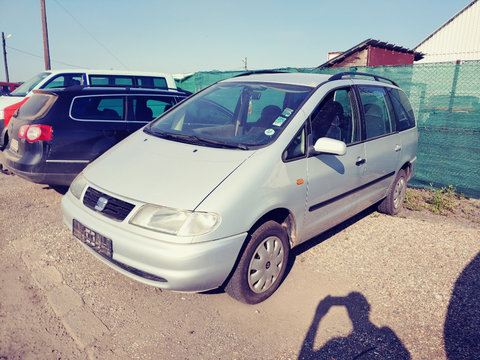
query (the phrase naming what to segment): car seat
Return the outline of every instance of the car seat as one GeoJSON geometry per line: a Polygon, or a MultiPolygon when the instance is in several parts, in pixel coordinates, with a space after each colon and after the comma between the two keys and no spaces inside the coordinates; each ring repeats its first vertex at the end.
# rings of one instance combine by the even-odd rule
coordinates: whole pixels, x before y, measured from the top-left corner
{"type": "Polygon", "coordinates": [[[364,104],[365,115],[366,135],[367,139],[374,137],[379,136],[386,133],[385,122],[383,116],[382,109],[378,105],[374,104],[364,104]]]}
{"type": "Polygon", "coordinates": [[[327,106],[331,107],[328,110],[328,118],[331,119],[330,125],[325,135],[327,137],[338,140],[342,140],[342,132],[341,127],[343,123],[343,108],[341,104],[335,101],[333,101],[327,106]]]}

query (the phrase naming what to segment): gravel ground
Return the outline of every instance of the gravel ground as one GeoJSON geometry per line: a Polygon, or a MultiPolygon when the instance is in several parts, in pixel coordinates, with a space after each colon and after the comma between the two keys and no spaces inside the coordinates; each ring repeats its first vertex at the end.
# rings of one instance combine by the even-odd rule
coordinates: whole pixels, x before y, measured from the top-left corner
{"type": "Polygon", "coordinates": [[[389,217],[370,210],[294,250],[286,279],[275,295],[263,303],[251,306],[236,302],[220,291],[198,294],[175,293],[149,287],[124,277],[97,261],[76,242],[63,224],[60,206],[62,194],[57,190],[0,173],[0,259],[2,266],[0,277],[0,359],[299,359],[358,358],[467,359],[480,358],[480,306],[476,303],[480,295],[480,226],[477,218],[469,220],[404,210],[399,216],[389,217]]]}

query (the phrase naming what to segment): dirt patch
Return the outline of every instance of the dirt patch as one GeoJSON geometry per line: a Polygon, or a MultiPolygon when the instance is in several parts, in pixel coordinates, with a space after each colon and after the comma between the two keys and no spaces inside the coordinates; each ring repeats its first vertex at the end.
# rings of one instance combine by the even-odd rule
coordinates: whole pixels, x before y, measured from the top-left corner
{"type": "Polygon", "coordinates": [[[480,227],[480,199],[468,198],[456,192],[454,187],[450,186],[435,190],[408,188],[404,206],[405,210],[400,215],[412,218],[434,218],[440,216],[466,226],[480,227]]]}

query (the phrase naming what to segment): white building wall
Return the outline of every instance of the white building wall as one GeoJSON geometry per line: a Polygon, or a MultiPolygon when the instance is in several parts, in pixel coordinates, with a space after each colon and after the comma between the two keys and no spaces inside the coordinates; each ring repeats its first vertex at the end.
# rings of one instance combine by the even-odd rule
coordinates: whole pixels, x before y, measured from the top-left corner
{"type": "Polygon", "coordinates": [[[416,63],[446,62],[460,60],[480,60],[480,1],[475,0],[466,7],[421,43],[414,48],[415,51],[425,54],[424,58],[416,63]]]}

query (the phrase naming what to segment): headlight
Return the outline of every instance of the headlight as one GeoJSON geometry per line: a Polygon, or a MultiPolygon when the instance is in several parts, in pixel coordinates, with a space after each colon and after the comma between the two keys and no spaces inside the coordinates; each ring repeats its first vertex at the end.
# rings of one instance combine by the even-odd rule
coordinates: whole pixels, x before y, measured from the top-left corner
{"type": "Polygon", "coordinates": [[[180,210],[166,207],[150,205],[143,205],[130,221],[131,224],[141,227],[160,232],[171,234],[178,236],[196,236],[204,234],[214,230],[220,224],[220,218],[217,214],[204,212],[196,212],[184,210],[180,210]]]}
{"type": "Polygon", "coordinates": [[[87,181],[82,172],[74,179],[70,186],[70,190],[73,195],[78,199],[80,200],[83,191],[87,184],[87,181]]]}

